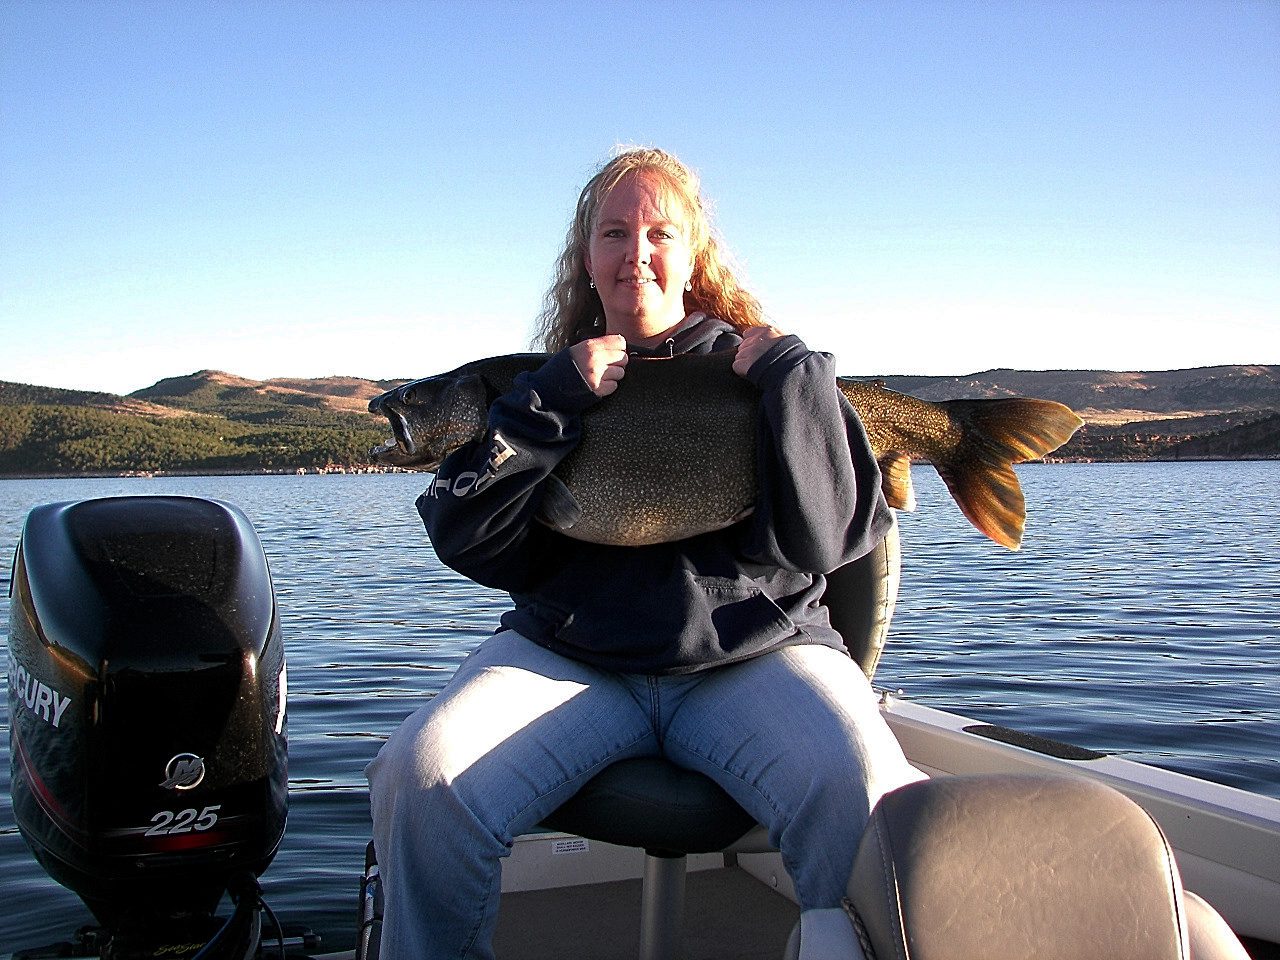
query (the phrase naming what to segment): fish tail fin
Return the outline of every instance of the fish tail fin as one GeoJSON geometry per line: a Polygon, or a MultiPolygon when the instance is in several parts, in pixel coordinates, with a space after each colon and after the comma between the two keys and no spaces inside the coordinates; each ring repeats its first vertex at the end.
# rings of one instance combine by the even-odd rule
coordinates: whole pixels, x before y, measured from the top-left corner
{"type": "Polygon", "coordinates": [[[910,469],[911,461],[906,454],[895,450],[886,452],[878,461],[881,472],[881,487],[889,507],[907,512],[913,512],[917,506],[910,469]]]}
{"type": "Polygon", "coordinates": [[[1019,550],[1025,522],[1025,500],[1016,474],[1009,464],[981,464],[969,463],[938,467],[938,471],[965,517],[981,532],[995,542],[1011,550],[1019,550]]]}
{"type": "Polygon", "coordinates": [[[987,537],[1011,550],[1019,549],[1025,524],[1025,501],[1013,464],[1041,458],[1065,443],[1084,421],[1066,406],[1052,401],[1022,398],[987,400],[953,400],[943,404],[964,429],[964,436],[954,457],[935,466],[967,519],[987,537]]]}

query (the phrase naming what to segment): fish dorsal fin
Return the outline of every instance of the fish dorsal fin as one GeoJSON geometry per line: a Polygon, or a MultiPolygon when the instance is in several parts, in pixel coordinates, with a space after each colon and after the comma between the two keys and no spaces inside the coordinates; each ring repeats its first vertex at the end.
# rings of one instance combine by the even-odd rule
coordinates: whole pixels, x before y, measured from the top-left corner
{"type": "Polygon", "coordinates": [[[917,505],[910,470],[911,461],[908,456],[898,451],[886,451],[878,461],[882,477],[882,490],[890,507],[907,512],[913,512],[917,505]]]}

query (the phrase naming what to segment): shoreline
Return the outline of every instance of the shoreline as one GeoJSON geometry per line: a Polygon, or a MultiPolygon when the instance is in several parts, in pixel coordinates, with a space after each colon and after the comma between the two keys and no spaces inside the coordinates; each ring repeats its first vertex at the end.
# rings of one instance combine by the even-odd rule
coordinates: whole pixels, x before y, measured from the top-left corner
{"type": "Polygon", "coordinates": [[[403,468],[370,466],[366,467],[344,467],[246,470],[204,470],[110,471],[17,473],[0,473],[0,480],[81,479],[151,479],[177,477],[289,476],[341,476],[395,474],[409,474],[422,472],[403,468]]]}
{"type": "MultiPolygon", "coordinates": [[[[251,470],[186,470],[11,473],[0,474],[0,480],[83,479],[150,479],[174,477],[292,476],[338,476],[396,474],[416,474],[429,475],[431,471],[419,471],[398,467],[364,466],[342,467],[335,466],[319,468],[273,469],[251,470]]],[[[1015,467],[1032,466],[1054,466],[1063,464],[1172,463],[1274,462],[1280,460],[1280,456],[1222,457],[1201,456],[1197,457],[1104,458],[1048,458],[1017,463],[1015,467]]]]}

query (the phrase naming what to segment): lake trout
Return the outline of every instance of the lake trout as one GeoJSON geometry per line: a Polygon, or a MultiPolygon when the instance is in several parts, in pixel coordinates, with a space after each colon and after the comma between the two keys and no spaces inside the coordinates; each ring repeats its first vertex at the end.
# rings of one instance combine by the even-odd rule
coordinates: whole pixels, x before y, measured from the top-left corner
{"type": "MultiPolygon", "coordinates": [[[[549,479],[540,520],[576,539],[613,545],[637,545],[682,539],[726,527],[751,513],[755,497],[755,436],[759,390],[730,369],[735,354],[730,351],[665,359],[632,359],[617,390],[583,413],[580,442],[549,479]]],[[[1012,550],[1020,546],[1025,520],[1024,498],[1012,464],[1041,458],[1067,441],[1083,421],[1067,407],[1052,401],[1023,398],[929,402],[872,383],[840,377],[835,383],[860,416],[881,469],[883,490],[890,506],[904,511],[916,508],[909,466],[913,459],[928,460],[941,476],[964,515],[987,537],[1012,550]]],[[[451,451],[486,434],[489,402],[508,391],[518,373],[538,369],[548,354],[517,354],[474,361],[447,373],[407,383],[370,401],[369,410],[388,417],[394,438],[369,452],[372,462],[433,472],[451,451]]]]}

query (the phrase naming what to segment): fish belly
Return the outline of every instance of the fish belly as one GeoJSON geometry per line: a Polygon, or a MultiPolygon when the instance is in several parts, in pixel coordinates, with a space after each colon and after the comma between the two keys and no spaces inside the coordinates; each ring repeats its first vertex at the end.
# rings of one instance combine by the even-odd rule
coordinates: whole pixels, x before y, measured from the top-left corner
{"type": "Polygon", "coordinates": [[[581,442],[555,472],[581,508],[581,518],[563,533],[574,538],[597,543],[632,546],[683,539],[727,527],[750,513],[756,496],[756,416],[758,393],[723,362],[707,363],[693,377],[686,368],[694,357],[674,361],[637,361],[630,364],[618,391],[583,415],[581,442]]]}

